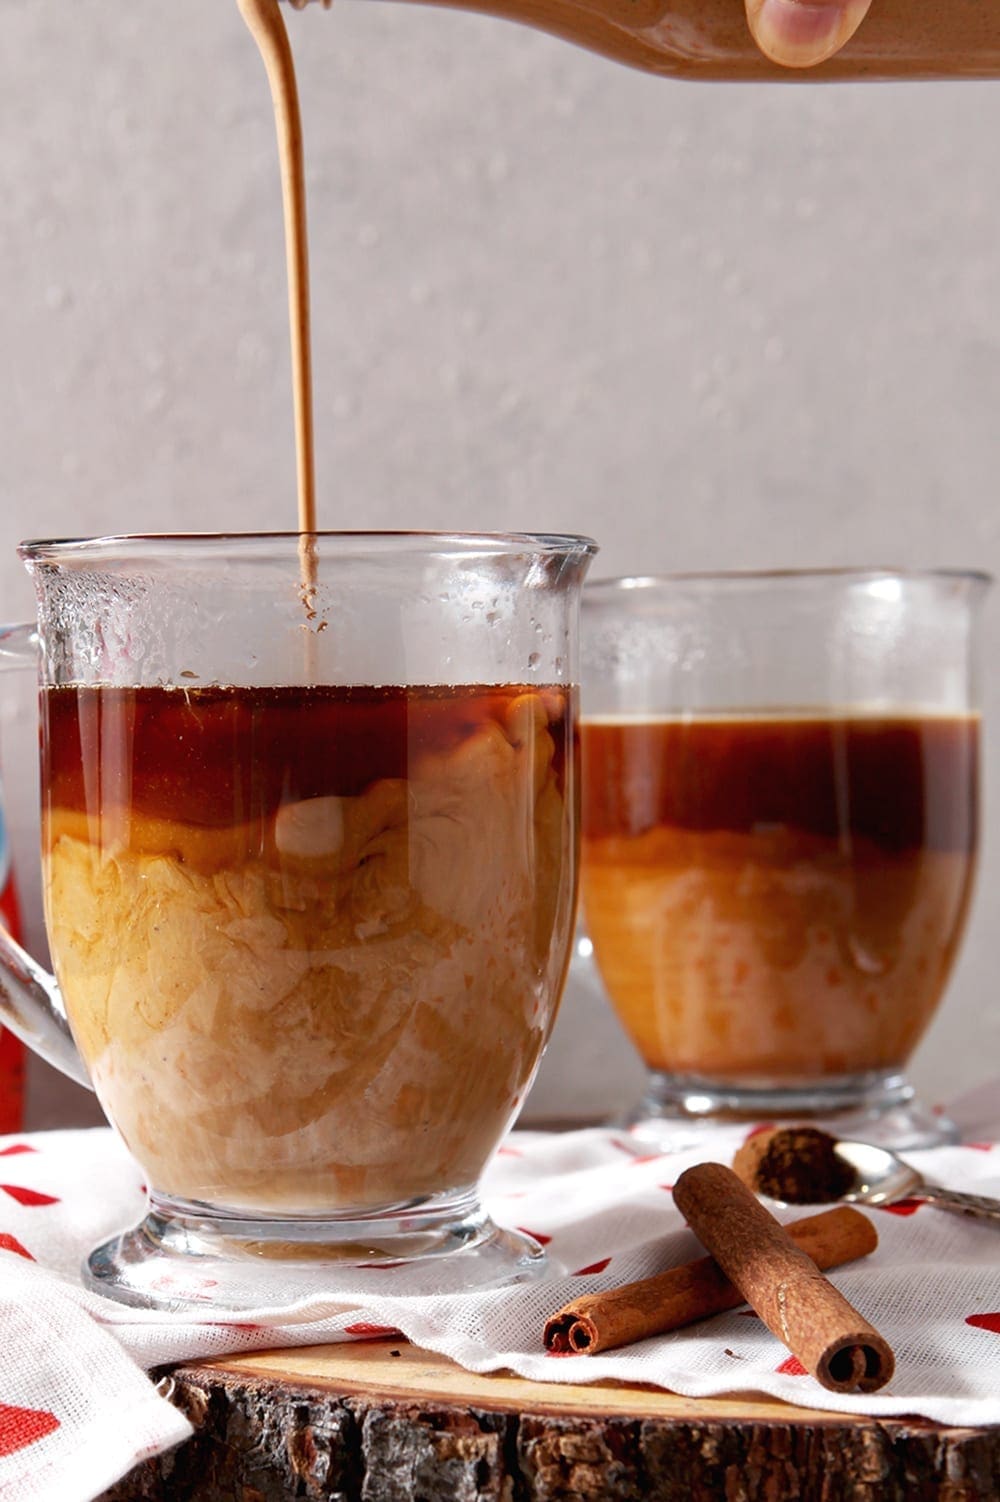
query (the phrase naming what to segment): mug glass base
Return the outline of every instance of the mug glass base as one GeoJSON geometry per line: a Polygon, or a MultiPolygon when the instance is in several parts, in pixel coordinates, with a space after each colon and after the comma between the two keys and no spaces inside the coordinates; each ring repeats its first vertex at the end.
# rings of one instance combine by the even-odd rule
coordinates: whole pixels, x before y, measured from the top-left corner
{"type": "Polygon", "coordinates": [[[724,1082],[650,1071],[643,1096],[636,1105],[613,1123],[642,1145],[666,1152],[687,1150],[702,1145],[712,1129],[724,1124],[809,1123],[844,1139],[861,1140],[895,1150],[914,1150],[958,1142],[960,1133],[947,1116],[922,1104],[904,1075],[891,1069],[818,1082],[724,1082]]]}
{"type": "Polygon", "coordinates": [[[472,1291],[535,1279],[547,1272],[547,1256],[532,1237],[498,1227],[484,1211],[474,1193],[436,1199],[389,1213],[331,1220],[275,1219],[222,1214],[208,1206],[171,1200],[151,1192],[149,1212],[140,1223],[98,1246],[84,1262],[83,1279],[90,1290],[134,1307],[169,1310],[281,1311],[305,1303],[325,1303],[336,1309],[350,1303],[352,1294],[384,1288],[378,1273],[389,1268],[402,1269],[392,1292],[418,1295],[472,1291]]]}

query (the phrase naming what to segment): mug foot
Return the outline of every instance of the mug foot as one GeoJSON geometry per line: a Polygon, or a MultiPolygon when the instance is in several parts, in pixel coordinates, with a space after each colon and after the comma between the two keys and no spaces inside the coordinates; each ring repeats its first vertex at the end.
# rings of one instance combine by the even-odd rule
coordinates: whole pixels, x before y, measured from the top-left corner
{"type": "Polygon", "coordinates": [[[780,1086],[772,1083],[732,1086],[651,1071],[642,1099],[614,1124],[628,1132],[637,1143],[663,1152],[695,1149],[705,1142],[712,1129],[720,1125],[807,1122],[840,1137],[866,1141],[895,1150],[912,1150],[955,1143],[960,1133],[950,1119],[920,1103],[906,1078],[897,1072],[873,1072],[836,1081],[780,1086]]]}
{"type": "Polygon", "coordinates": [[[401,1213],[332,1220],[276,1219],[226,1215],[197,1204],[181,1204],[151,1194],[150,1211],[141,1222],[97,1247],[84,1262],[83,1279],[90,1290],[135,1307],[176,1311],[273,1311],[329,1303],[331,1311],[349,1305],[353,1295],[383,1288],[379,1273],[395,1267],[392,1293],[417,1295],[460,1292],[534,1279],[546,1272],[547,1258],[541,1247],[527,1235],[500,1228],[486,1215],[475,1196],[413,1207],[401,1213]]]}

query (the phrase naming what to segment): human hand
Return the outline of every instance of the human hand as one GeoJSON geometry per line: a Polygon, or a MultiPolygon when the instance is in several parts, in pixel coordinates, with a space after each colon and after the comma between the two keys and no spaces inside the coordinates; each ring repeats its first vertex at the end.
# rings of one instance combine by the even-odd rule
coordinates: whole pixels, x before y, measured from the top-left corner
{"type": "Polygon", "coordinates": [[[825,60],[841,49],[854,33],[867,13],[872,0],[745,0],[748,23],[757,45],[768,58],[787,68],[808,68],[825,60]]]}

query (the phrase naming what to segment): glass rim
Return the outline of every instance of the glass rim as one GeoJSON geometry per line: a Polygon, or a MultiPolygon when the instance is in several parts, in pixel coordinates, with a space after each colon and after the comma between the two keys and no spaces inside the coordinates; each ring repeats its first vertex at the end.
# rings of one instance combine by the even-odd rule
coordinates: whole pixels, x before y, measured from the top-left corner
{"type": "Polygon", "coordinates": [[[595,540],[585,535],[505,531],[477,532],[414,530],[325,530],[308,533],[289,531],[130,533],[56,539],[26,539],[17,546],[18,556],[26,562],[44,562],[161,556],[175,548],[183,555],[214,554],[229,550],[233,555],[265,556],[269,548],[290,551],[310,542],[340,542],[355,552],[368,548],[374,553],[393,551],[430,555],[454,553],[461,556],[512,556],[527,552],[548,556],[594,556],[600,549],[595,540]]]}
{"type": "Polygon", "coordinates": [[[601,591],[609,594],[633,591],[637,593],[662,586],[710,584],[797,583],[812,581],[857,581],[898,580],[902,582],[959,582],[987,587],[995,582],[993,575],[986,570],[952,567],[905,567],[866,565],[763,569],[697,570],[649,574],[628,574],[591,579],[584,586],[585,597],[601,591]]]}

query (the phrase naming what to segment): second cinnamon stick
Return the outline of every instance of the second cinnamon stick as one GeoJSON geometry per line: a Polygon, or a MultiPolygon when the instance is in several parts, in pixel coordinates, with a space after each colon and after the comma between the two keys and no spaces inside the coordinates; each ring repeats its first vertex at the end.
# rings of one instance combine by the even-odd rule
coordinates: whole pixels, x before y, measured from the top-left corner
{"type": "Polygon", "coordinates": [[[854,1309],[731,1170],[720,1163],[703,1163],[682,1173],[674,1188],[674,1201],[696,1235],[762,1320],[822,1385],[833,1392],[873,1392],[890,1380],[894,1369],[894,1355],[884,1338],[854,1309]]]}
{"type": "MultiPolygon", "coordinates": [[[[705,1257],[618,1288],[580,1296],[554,1314],[545,1324],[544,1344],[556,1353],[595,1354],[661,1334],[739,1306],[746,1300],[712,1257],[705,1257]]],[[[857,1210],[844,1206],[801,1218],[785,1228],[794,1241],[820,1269],[833,1268],[871,1253],[877,1245],[877,1234],[870,1220],[857,1210]]]]}

